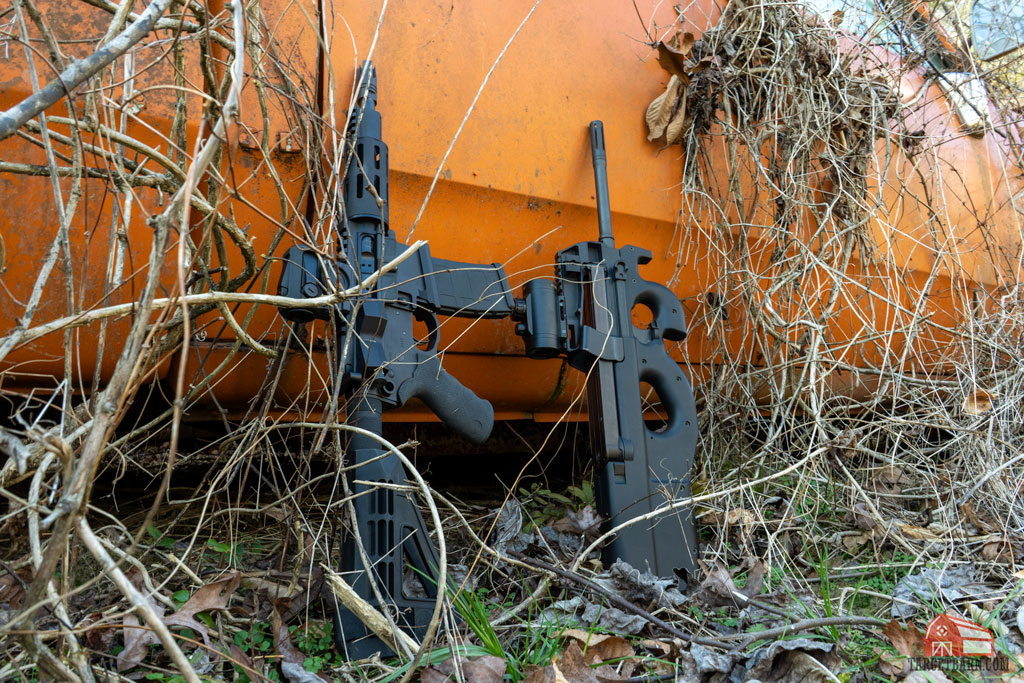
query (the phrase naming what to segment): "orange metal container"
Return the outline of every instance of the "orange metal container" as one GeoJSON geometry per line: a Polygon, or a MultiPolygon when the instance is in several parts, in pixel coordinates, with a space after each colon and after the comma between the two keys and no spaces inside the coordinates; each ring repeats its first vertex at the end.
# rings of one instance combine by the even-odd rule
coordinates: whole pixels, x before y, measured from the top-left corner
{"type": "MultiPolygon", "coordinates": [[[[703,232],[680,209],[681,150],[647,143],[642,113],[668,80],[646,43],[645,22],[668,27],[674,18],[670,4],[649,2],[632,3],[615,0],[580,2],[425,3],[392,0],[384,11],[372,3],[345,3],[321,18],[331,54],[324,64],[335,87],[335,116],[342,126],[357,63],[371,54],[379,74],[379,104],[391,161],[391,225],[401,239],[427,239],[435,256],[477,262],[502,262],[516,288],[529,278],[550,275],[555,253],[565,246],[596,237],[597,225],[586,125],[594,118],[605,121],[611,202],[617,243],[642,245],[656,255],[643,277],[672,284],[693,322],[690,337],[673,350],[699,384],[717,361],[706,295],[719,267],[703,232]],[[412,226],[429,192],[429,201],[415,230],[412,226]],[[440,181],[429,191],[440,166],[440,181]]],[[[911,72],[899,86],[906,100],[926,87],[911,124],[944,141],[925,156],[909,158],[898,148],[886,172],[885,206],[870,226],[877,246],[894,257],[886,277],[871,276],[857,260],[849,268],[854,279],[864,273],[856,304],[832,321],[830,340],[854,365],[876,364],[887,353],[901,354],[898,335],[884,349],[874,340],[860,340],[862,313],[898,329],[908,310],[923,306],[942,327],[955,327],[970,315],[975,290],[990,290],[1018,281],[1021,240],[1018,215],[1009,204],[1021,184],[996,136],[964,137],[938,88],[911,72]],[[877,304],[870,292],[888,292],[906,308],[877,304]],[[928,195],[940,187],[941,201],[928,195]]],[[[247,237],[256,256],[278,257],[292,241],[270,245],[276,227],[306,213],[302,157],[288,146],[303,144],[294,112],[274,100],[264,116],[251,79],[244,90],[241,122],[230,138],[221,170],[234,196],[221,199],[247,237]]],[[[111,193],[105,180],[86,180],[69,239],[74,288],[70,304],[61,265],[51,278],[33,325],[96,307],[133,300],[145,278],[151,232],[144,221],[165,199],[157,189],[137,189],[128,234],[111,234],[112,212],[123,210],[124,196],[111,193]],[[124,241],[122,277],[107,253],[110,240],[124,241]]],[[[555,419],[564,414],[583,380],[559,361],[528,361],[509,321],[448,321],[441,327],[445,367],[495,407],[498,419],[555,419]]],[[[57,224],[50,179],[3,172],[0,176],[0,231],[7,254],[0,292],[0,325],[10,331],[21,316],[57,224]]],[[[204,420],[213,406],[242,415],[273,365],[267,358],[235,345],[215,310],[200,321],[187,353],[187,383],[194,385],[224,362],[229,369],[189,407],[188,417],[204,420]]],[[[293,87],[316,99],[318,2],[263,0],[264,28],[277,36],[293,87]]],[[[160,138],[174,117],[171,64],[155,42],[138,51],[136,60],[156,62],[135,83],[143,106],[126,131],[167,153],[169,142],[160,138]]],[[[3,359],[4,389],[19,392],[53,384],[64,372],[63,337],[51,335],[20,347],[3,359]]],[[[327,388],[324,364],[293,353],[280,372],[273,404],[276,412],[317,415],[327,388]]],[[[77,390],[82,392],[111,372],[127,324],[110,323],[102,357],[98,356],[99,325],[76,328],[72,363],[77,390]]],[[[105,30],[110,15],[93,7],[56,1],[39,3],[61,39],[82,41],[71,50],[85,55],[105,30]]],[[[22,49],[12,44],[0,71],[0,106],[7,108],[31,93],[22,49]]],[[[935,371],[951,336],[938,333],[916,339],[906,370],[935,371]]],[[[17,137],[0,142],[0,160],[45,165],[40,149],[17,137]]],[[[257,309],[248,330],[268,345],[285,329],[275,309],[257,309]]],[[[718,17],[713,3],[701,1],[687,8],[686,30],[703,31],[718,17]]],[[[733,351],[750,342],[742,337],[742,313],[736,311],[723,334],[733,351]]],[[[865,380],[840,374],[828,379],[837,392],[865,391],[865,380]]],[[[229,243],[225,262],[213,258],[232,277],[241,271],[240,249],[229,243]]],[[[769,273],[771,252],[752,244],[752,268],[769,273]]],[[[425,407],[409,406],[389,419],[434,420],[425,407]]],[[[184,80],[201,89],[204,75],[189,61],[184,80]]],[[[199,241],[204,226],[198,218],[190,228],[199,241]]],[[[110,161],[90,155],[87,164],[103,167],[110,161]]],[[[277,266],[273,264],[267,290],[276,288],[277,266]]],[[[188,128],[190,150],[198,131],[194,122],[188,128]]],[[[715,160],[726,163],[724,149],[712,149],[715,160]]],[[[202,103],[192,97],[190,122],[202,103]]],[[[50,113],[68,115],[60,103],[50,113]]],[[[285,76],[270,74],[270,87],[285,76]]]]}

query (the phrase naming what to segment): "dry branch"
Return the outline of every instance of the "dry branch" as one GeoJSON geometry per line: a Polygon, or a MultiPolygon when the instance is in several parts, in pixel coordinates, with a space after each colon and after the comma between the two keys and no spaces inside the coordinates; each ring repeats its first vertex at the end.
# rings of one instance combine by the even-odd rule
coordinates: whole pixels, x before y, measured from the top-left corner
{"type": "MultiPolygon", "coordinates": [[[[412,256],[426,242],[418,239],[398,256],[358,284],[335,293],[300,300],[285,296],[239,292],[225,292],[217,291],[154,299],[149,306],[149,310],[156,311],[183,305],[190,306],[212,305],[232,303],[268,305],[279,308],[294,308],[314,306],[332,306],[372,287],[378,279],[412,256]]],[[[140,314],[139,303],[133,302],[98,309],[63,318],[26,330],[19,335],[16,343],[23,344],[64,329],[82,326],[101,320],[140,314]]]]}
{"type": "Polygon", "coordinates": [[[70,64],[59,76],[42,89],[0,115],[0,140],[10,136],[30,119],[58,101],[62,97],[71,95],[76,88],[126,52],[130,48],[147,36],[174,0],[153,0],[143,13],[124,31],[87,58],[70,64]]]}
{"type": "Polygon", "coordinates": [[[420,648],[420,644],[402,630],[396,628],[387,618],[371,605],[360,597],[342,577],[326,565],[321,565],[329,581],[333,592],[344,606],[359,618],[363,623],[395,652],[403,652],[416,653],[420,648]]]}

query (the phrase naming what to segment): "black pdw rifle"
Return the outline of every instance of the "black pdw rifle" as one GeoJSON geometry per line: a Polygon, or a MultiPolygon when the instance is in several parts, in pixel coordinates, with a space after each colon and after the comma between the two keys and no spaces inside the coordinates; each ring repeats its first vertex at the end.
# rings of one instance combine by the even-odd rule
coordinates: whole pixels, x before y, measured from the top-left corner
{"type": "MultiPolygon", "coordinates": [[[[611,226],[603,126],[600,120],[589,124],[599,223],[599,241],[579,243],[557,253],[554,280],[536,279],[524,285],[525,300],[516,309],[517,331],[524,339],[528,357],[549,358],[564,355],[573,367],[588,374],[586,384],[591,447],[598,467],[598,506],[609,528],[691,496],[689,475],[695,452],[697,432],[695,401],[690,384],[666,350],[663,340],[678,341],[687,335],[682,303],[667,287],[641,279],[637,268],[653,258],[650,251],[633,246],[615,247],[611,226]],[[664,425],[653,429],[645,424],[641,382],[650,385],[666,416],[664,425]],[[637,304],[650,310],[653,320],[643,329],[633,324],[632,311],[637,304]]],[[[691,508],[687,505],[623,528],[604,549],[606,564],[620,558],[639,569],[648,569],[660,576],[678,575],[682,580],[694,568],[696,545],[691,508]]]]}
{"type": "MultiPolygon", "coordinates": [[[[347,399],[347,422],[373,435],[382,435],[381,412],[418,397],[456,433],[477,444],[487,440],[493,425],[493,408],[441,368],[438,353],[438,315],[484,318],[508,317],[514,302],[499,264],[474,264],[433,258],[425,244],[411,257],[380,277],[369,291],[332,307],[281,308],[282,317],[297,324],[319,319],[333,323],[342,365],[341,388],[347,399]],[[415,319],[425,323],[428,333],[424,349],[412,331],[415,319]]],[[[350,118],[342,216],[336,217],[337,259],[329,259],[309,246],[294,246],[285,253],[278,293],[301,300],[356,286],[406,250],[389,228],[388,147],[382,140],[381,117],[376,108],[377,81],[372,64],[364,62],[358,80],[360,96],[350,118]]],[[[342,538],[341,573],[363,599],[394,614],[398,625],[416,634],[426,627],[433,611],[437,588],[428,581],[403,582],[408,566],[430,577],[437,570],[438,558],[418,509],[405,495],[388,488],[354,483],[355,525],[371,566],[364,566],[351,531],[342,538]],[[381,607],[366,578],[370,571],[387,605],[381,607]],[[423,592],[409,590],[418,582],[423,592]]],[[[355,480],[401,484],[408,479],[401,461],[372,436],[354,432],[348,446],[348,463],[359,466],[355,480]]],[[[337,613],[335,635],[341,650],[358,659],[389,648],[344,608],[337,613]]]]}

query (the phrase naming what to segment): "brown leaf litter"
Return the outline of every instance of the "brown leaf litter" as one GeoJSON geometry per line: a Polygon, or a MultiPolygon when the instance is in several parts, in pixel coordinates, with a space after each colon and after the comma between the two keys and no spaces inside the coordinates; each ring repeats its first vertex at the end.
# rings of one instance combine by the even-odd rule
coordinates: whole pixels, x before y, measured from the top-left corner
{"type": "Polygon", "coordinates": [[[531,671],[526,678],[526,683],[619,683],[626,680],[631,676],[635,663],[630,658],[634,657],[634,651],[625,639],[618,636],[599,637],[593,646],[586,645],[596,635],[583,632],[575,632],[572,642],[547,667],[539,667],[531,671]],[[582,637],[586,650],[580,648],[580,641],[576,637],[582,637]]]}
{"type": "MultiPolygon", "coordinates": [[[[152,608],[167,626],[191,629],[200,634],[206,644],[210,645],[209,630],[205,624],[194,618],[198,613],[227,609],[228,600],[238,587],[241,580],[240,574],[236,572],[226,578],[202,586],[186,601],[178,611],[168,616],[164,616],[164,607],[152,599],[141,585],[141,578],[136,570],[128,575],[142,592],[152,608]]],[[[123,617],[124,649],[117,655],[117,668],[119,672],[126,671],[141,663],[148,653],[149,645],[157,643],[158,639],[154,632],[147,627],[143,627],[134,613],[129,612],[123,617]]]]}
{"type": "Polygon", "coordinates": [[[461,657],[451,658],[423,670],[420,677],[421,683],[454,683],[461,680],[470,683],[502,683],[507,667],[505,659],[492,655],[485,655],[480,657],[470,658],[461,657]]]}

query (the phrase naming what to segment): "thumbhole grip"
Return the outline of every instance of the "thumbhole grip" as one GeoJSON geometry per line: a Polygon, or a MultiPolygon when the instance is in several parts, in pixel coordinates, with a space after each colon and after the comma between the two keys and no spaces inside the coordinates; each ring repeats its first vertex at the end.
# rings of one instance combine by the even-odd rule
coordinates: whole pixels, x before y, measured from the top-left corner
{"type": "Polygon", "coordinates": [[[681,302],[671,290],[660,284],[639,280],[641,284],[634,293],[633,300],[633,310],[640,306],[650,311],[648,328],[656,338],[663,338],[669,341],[682,341],[686,336],[685,316],[681,302]]]}

